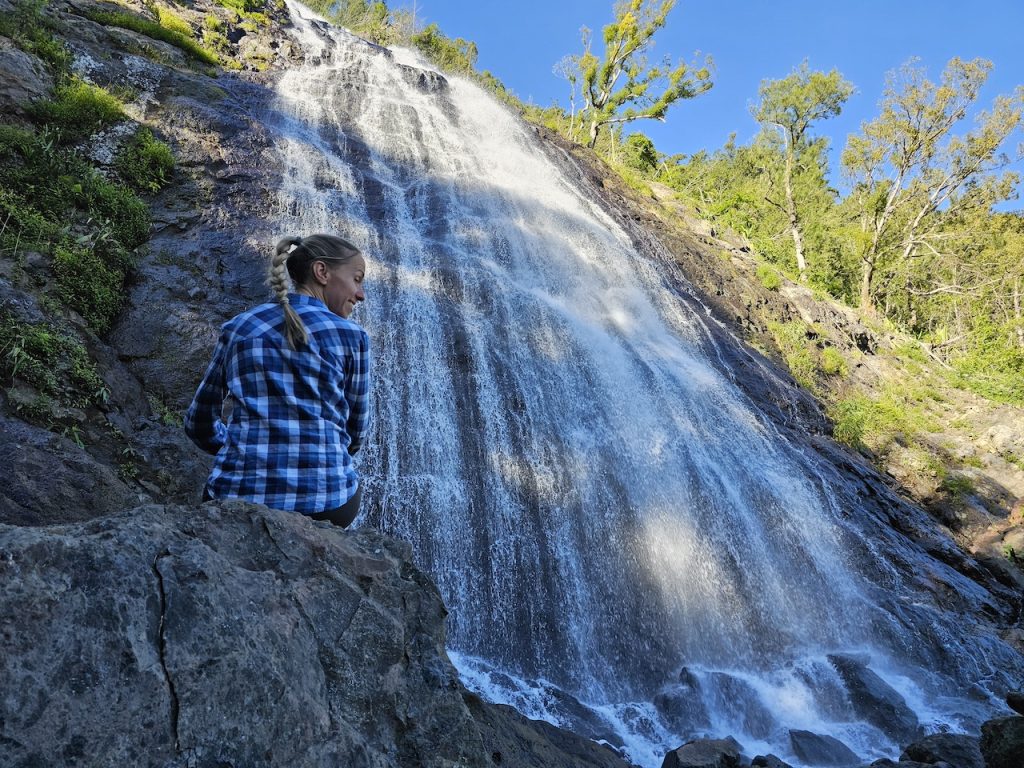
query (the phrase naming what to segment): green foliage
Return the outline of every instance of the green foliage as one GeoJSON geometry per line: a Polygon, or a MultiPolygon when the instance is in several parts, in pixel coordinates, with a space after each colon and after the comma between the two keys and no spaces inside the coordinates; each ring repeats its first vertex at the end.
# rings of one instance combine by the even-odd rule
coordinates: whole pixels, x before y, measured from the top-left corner
{"type": "Polygon", "coordinates": [[[149,226],[149,209],[130,189],[107,180],[70,149],[57,142],[57,133],[47,127],[37,133],[4,125],[0,129],[0,211],[3,216],[0,247],[13,250],[32,248],[52,256],[58,296],[70,307],[81,314],[96,332],[106,331],[121,304],[124,281],[133,264],[128,251],[146,240],[149,226]]]}
{"type": "Polygon", "coordinates": [[[66,141],[75,141],[124,118],[123,105],[117,98],[104,89],[81,80],[74,76],[56,87],[53,99],[39,102],[33,105],[30,111],[36,122],[47,124],[60,131],[61,138],[66,141]]]}
{"type": "Polygon", "coordinates": [[[756,276],[761,283],[767,290],[776,291],[782,286],[782,278],[778,271],[770,265],[761,263],[756,267],[756,276]]]}
{"type": "Polygon", "coordinates": [[[826,347],[821,351],[820,360],[820,367],[823,373],[830,376],[837,376],[841,378],[845,378],[849,371],[847,363],[841,352],[833,347],[826,347]]]}
{"type": "Polygon", "coordinates": [[[152,133],[148,128],[140,127],[131,140],[117,154],[114,161],[114,166],[121,179],[134,189],[141,192],[156,192],[168,183],[175,167],[175,162],[173,154],[167,145],[153,137],[152,133]]]}
{"type": "Polygon", "coordinates": [[[240,15],[245,15],[259,11],[265,7],[265,0],[215,0],[222,6],[234,11],[240,15]]]}
{"type": "Polygon", "coordinates": [[[216,54],[204,48],[189,36],[127,11],[104,11],[89,9],[83,12],[86,17],[95,22],[110,26],[114,26],[131,30],[156,40],[160,40],[179,48],[196,61],[210,65],[217,65],[219,60],[216,54]]]}
{"type": "Polygon", "coordinates": [[[652,139],[641,133],[633,133],[626,140],[623,146],[623,165],[645,174],[649,174],[657,168],[658,162],[658,154],[652,139]]]}
{"type": "Polygon", "coordinates": [[[52,413],[52,403],[78,408],[106,403],[109,393],[86,349],[80,342],[45,323],[33,325],[19,322],[6,312],[0,312],[0,377],[8,387],[20,381],[37,391],[38,395],[22,407],[28,417],[41,421],[52,413]]]}
{"type": "Polygon", "coordinates": [[[165,29],[178,34],[184,37],[190,38],[193,33],[192,27],[185,19],[164,6],[157,5],[156,9],[159,25],[165,29]]]}
{"type": "Polygon", "coordinates": [[[780,349],[792,375],[800,384],[811,391],[815,391],[817,374],[819,369],[816,346],[813,340],[817,335],[814,330],[801,321],[797,320],[784,323],[769,323],[769,329],[780,349]]]}
{"type": "Polygon", "coordinates": [[[591,50],[590,30],[583,29],[584,54],[574,58],[585,103],[583,119],[589,126],[589,147],[595,147],[601,127],[646,118],[664,120],[669,107],[679,100],[693,98],[707,91],[712,86],[710,57],[701,64],[672,63],[668,58],[660,64],[649,68],[646,56],[655,35],[665,24],[669,13],[675,5],[675,0],[630,0],[615,5],[615,20],[603,28],[602,35],[605,48],[603,58],[598,58],[591,50]]]}
{"type": "Polygon", "coordinates": [[[839,441],[856,448],[867,447],[880,454],[887,452],[894,442],[909,443],[919,433],[938,430],[938,425],[929,415],[924,406],[929,398],[925,392],[908,385],[886,387],[878,397],[871,398],[861,395],[840,399],[827,410],[834,425],[834,436],[839,441]]]}
{"type": "Polygon", "coordinates": [[[412,45],[432,62],[444,71],[459,74],[469,74],[473,72],[475,63],[478,53],[476,43],[459,38],[450,39],[441,32],[436,23],[432,23],[421,31],[414,34],[411,39],[412,45]]]}
{"type": "Polygon", "coordinates": [[[848,446],[858,449],[864,447],[864,438],[871,410],[871,401],[865,396],[856,396],[838,401],[829,409],[828,414],[833,423],[833,437],[838,441],[848,446]]]}
{"type": "Polygon", "coordinates": [[[90,244],[79,245],[69,243],[55,247],[53,259],[53,269],[58,281],[58,294],[65,304],[79,313],[95,331],[102,333],[109,329],[123,302],[123,286],[125,274],[132,264],[126,254],[115,245],[98,247],[90,244]]]}
{"type": "Polygon", "coordinates": [[[975,493],[976,489],[973,481],[965,475],[949,473],[944,476],[940,484],[941,490],[950,495],[955,501],[961,501],[966,497],[975,493]]]}
{"type": "Polygon", "coordinates": [[[11,11],[0,13],[0,35],[12,39],[18,47],[37,56],[46,62],[55,74],[62,75],[70,71],[72,56],[63,43],[54,36],[55,26],[53,21],[44,15],[43,10],[46,6],[46,0],[23,0],[15,2],[11,11]]]}

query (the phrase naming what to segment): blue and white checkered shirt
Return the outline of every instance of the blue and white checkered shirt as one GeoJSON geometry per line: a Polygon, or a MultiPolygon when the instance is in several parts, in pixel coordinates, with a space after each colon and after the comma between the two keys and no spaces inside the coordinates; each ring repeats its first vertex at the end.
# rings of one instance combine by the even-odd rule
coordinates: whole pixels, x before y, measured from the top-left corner
{"type": "Polygon", "coordinates": [[[332,313],[322,301],[302,294],[290,294],[290,303],[301,318],[309,334],[309,344],[292,351],[284,335],[284,311],[278,303],[265,303],[241,314],[224,324],[213,358],[185,416],[185,432],[199,447],[218,456],[205,488],[215,498],[239,498],[264,504],[272,508],[313,514],[339,508],[355,494],[359,480],[348,451],[350,444],[361,445],[369,425],[369,338],[360,325],[332,313]]]}

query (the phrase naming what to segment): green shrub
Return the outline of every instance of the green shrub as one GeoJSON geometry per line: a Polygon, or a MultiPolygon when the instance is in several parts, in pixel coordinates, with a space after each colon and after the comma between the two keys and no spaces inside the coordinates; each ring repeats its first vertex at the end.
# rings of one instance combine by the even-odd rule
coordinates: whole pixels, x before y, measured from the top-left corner
{"type": "Polygon", "coordinates": [[[62,301],[81,315],[93,329],[100,333],[107,331],[123,302],[123,288],[125,273],[118,263],[118,257],[105,258],[101,249],[67,244],[57,247],[54,252],[53,268],[58,284],[58,293],[62,301]]]}
{"type": "Polygon", "coordinates": [[[757,278],[766,289],[772,291],[777,291],[782,285],[782,278],[778,271],[770,265],[762,263],[757,266],[756,271],[757,278]]]}
{"type": "Polygon", "coordinates": [[[73,76],[69,81],[57,86],[53,99],[39,102],[31,106],[30,112],[38,122],[47,124],[59,131],[62,139],[66,141],[75,141],[124,118],[123,105],[117,98],[102,88],[85,82],[73,76]]]}
{"type": "Polygon", "coordinates": [[[776,341],[793,376],[802,386],[813,391],[816,385],[816,378],[818,370],[817,356],[815,343],[810,338],[816,334],[814,330],[801,321],[797,320],[784,323],[769,323],[769,329],[776,341]]]}
{"type": "Polygon", "coordinates": [[[847,399],[841,400],[829,408],[829,416],[833,423],[833,436],[837,441],[854,448],[860,448],[864,446],[864,437],[871,404],[869,400],[861,395],[847,399]]]}
{"type": "Polygon", "coordinates": [[[80,342],[45,323],[34,325],[19,322],[6,312],[0,315],[0,374],[5,384],[10,385],[17,379],[34,388],[40,394],[20,409],[30,417],[40,421],[51,413],[53,401],[66,406],[80,407],[106,402],[109,393],[86,349],[80,342]]]}
{"type": "Polygon", "coordinates": [[[156,192],[168,183],[175,167],[174,155],[168,146],[155,138],[148,128],[140,127],[132,138],[117,154],[114,161],[114,167],[121,179],[134,189],[141,192],[156,192]]]}
{"type": "Polygon", "coordinates": [[[840,352],[834,347],[827,347],[821,351],[820,360],[821,371],[828,375],[833,376],[845,377],[848,373],[848,368],[846,360],[840,352]]]}
{"type": "Polygon", "coordinates": [[[112,183],[93,170],[84,180],[82,194],[88,212],[95,225],[110,227],[109,234],[127,249],[133,249],[147,240],[151,218],[149,209],[144,202],[137,197],[131,189],[112,183]]]}

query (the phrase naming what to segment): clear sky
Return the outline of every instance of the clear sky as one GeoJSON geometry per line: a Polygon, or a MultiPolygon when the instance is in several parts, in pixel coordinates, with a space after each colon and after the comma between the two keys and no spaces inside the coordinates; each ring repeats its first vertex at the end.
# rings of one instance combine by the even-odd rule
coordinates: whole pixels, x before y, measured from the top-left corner
{"type": "MultiPolygon", "coordinates": [[[[820,123],[817,133],[831,136],[833,168],[848,134],[876,115],[887,72],[916,56],[935,81],[950,57],[989,59],[995,65],[978,104],[988,109],[995,95],[1008,94],[1024,82],[1024,0],[846,0],[705,1],[679,0],[656,39],[654,55],[692,60],[696,51],[713,56],[716,73],[712,90],[696,99],[679,102],[670,109],[665,123],[646,120],[627,125],[626,131],[640,130],[652,137],[660,151],[671,154],[718,149],[734,130],[740,143],[748,141],[759,129],[748,112],[762,80],[785,77],[806,58],[813,70],[838,69],[857,89],[839,117],[820,123]]],[[[579,30],[584,25],[595,31],[595,52],[600,48],[600,29],[612,20],[613,0],[415,0],[419,23],[437,22],[447,36],[474,40],[479,47],[478,70],[489,69],[522,99],[545,107],[555,101],[567,108],[569,85],[552,73],[553,64],[564,55],[582,52],[579,30]]],[[[412,8],[412,0],[394,0],[390,6],[412,8]]],[[[1008,149],[1013,151],[1024,138],[1019,132],[1008,149]]],[[[1024,173],[1024,162],[1014,166],[1024,173]]]]}

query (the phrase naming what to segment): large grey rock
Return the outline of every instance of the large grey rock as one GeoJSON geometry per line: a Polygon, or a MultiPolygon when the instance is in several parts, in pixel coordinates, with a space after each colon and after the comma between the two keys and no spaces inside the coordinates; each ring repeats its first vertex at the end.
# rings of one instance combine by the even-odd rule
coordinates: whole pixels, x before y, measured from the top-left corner
{"type": "Polygon", "coordinates": [[[980,749],[978,737],[961,734],[940,733],[930,735],[907,747],[900,756],[900,761],[914,761],[927,764],[943,762],[958,768],[985,768],[985,763],[980,749]]]}
{"type": "Polygon", "coordinates": [[[920,735],[919,721],[901,695],[886,683],[861,660],[847,655],[833,654],[828,657],[847,687],[854,710],[861,717],[881,730],[899,743],[906,743],[920,735]]]}
{"type": "Polygon", "coordinates": [[[730,737],[725,739],[701,739],[690,742],[668,753],[662,764],[662,768],[739,768],[740,764],[741,745],[730,737]]]}
{"type": "MultiPolygon", "coordinates": [[[[151,506],[81,524],[44,528],[0,527],[0,724],[0,765],[158,765],[167,768],[190,766],[490,766],[493,753],[485,743],[512,726],[529,731],[529,723],[476,702],[484,724],[478,727],[444,647],[444,607],[434,586],[409,562],[410,547],[371,530],[348,532],[303,517],[238,502],[189,507],[151,506]]],[[[544,731],[551,764],[626,768],[612,753],[567,734],[554,739],[544,731]]]]}
{"type": "Polygon", "coordinates": [[[789,730],[791,744],[795,755],[803,763],[809,766],[852,766],[859,764],[859,759],[855,753],[839,740],[830,736],[817,734],[803,730],[789,730]]]}
{"type": "Polygon", "coordinates": [[[0,81],[0,114],[8,116],[25,114],[25,108],[32,102],[47,96],[53,88],[53,80],[40,59],[16,47],[10,39],[0,36],[0,72],[4,73],[0,81]]]}
{"type": "Polygon", "coordinates": [[[793,768],[788,764],[773,754],[755,756],[751,762],[752,768],[793,768]]]}
{"type": "Polygon", "coordinates": [[[982,725],[980,747],[985,763],[985,768],[1020,768],[1024,763],[1024,717],[1013,716],[989,720],[982,725]]]}

